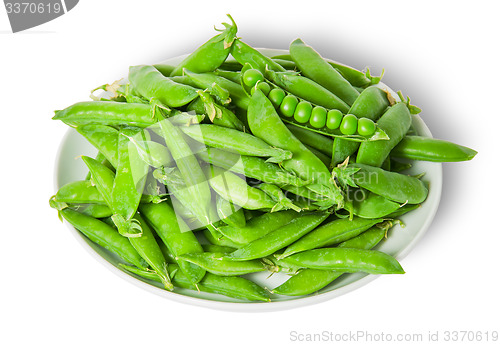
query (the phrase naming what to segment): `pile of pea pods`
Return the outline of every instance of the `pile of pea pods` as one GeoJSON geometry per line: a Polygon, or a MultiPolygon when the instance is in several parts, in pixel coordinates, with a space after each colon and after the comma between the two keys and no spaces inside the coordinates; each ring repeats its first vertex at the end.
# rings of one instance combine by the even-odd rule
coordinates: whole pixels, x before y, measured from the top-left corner
{"type": "Polygon", "coordinates": [[[81,156],[89,171],[86,178],[63,185],[50,200],[50,207],[85,236],[117,257],[123,271],[170,291],[188,289],[223,295],[240,300],[260,302],[271,301],[279,295],[299,296],[317,293],[344,274],[363,272],[370,274],[402,274],[404,270],[395,258],[376,249],[400,216],[416,209],[426,200],[429,187],[419,177],[405,174],[412,161],[450,162],[471,160],[477,151],[450,142],[417,135],[412,126],[412,117],[421,110],[400,94],[392,94],[379,84],[381,78],[323,58],[312,48],[299,39],[292,42],[288,54],[268,57],[237,38],[237,27],[230,15],[231,22],[177,65],[164,64],[132,66],[126,79],[99,87],[100,95],[58,111],[53,118],[73,128],[99,151],[96,157],[81,156]],[[252,280],[252,273],[287,274],[288,279],[278,286],[262,286],[252,280]]]}

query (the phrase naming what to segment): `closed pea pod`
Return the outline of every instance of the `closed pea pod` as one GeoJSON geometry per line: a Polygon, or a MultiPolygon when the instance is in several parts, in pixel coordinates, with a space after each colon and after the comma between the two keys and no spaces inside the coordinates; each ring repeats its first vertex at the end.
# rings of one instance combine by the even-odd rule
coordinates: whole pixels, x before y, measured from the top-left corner
{"type": "Polygon", "coordinates": [[[270,212],[274,212],[287,209],[292,209],[297,212],[301,212],[301,207],[295,204],[288,198],[286,196],[282,190],[277,185],[267,183],[263,183],[256,186],[261,190],[271,197],[276,203],[276,204],[270,212]]]}
{"type": "Polygon", "coordinates": [[[267,161],[279,163],[292,157],[292,153],[286,150],[276,147],[271,146],[263,140],[250,134],[231,129],[208,124],[202,124],[197,126],[193,126],[181,127],[182,131],[190,137],[203,144],[214,147],[237,152],[242,155],[268,157],[267,161]]]}
{"type": "Polygon", "coordinates": [[[359,92],[351,86],[349,82],[343,78],[341,74],[336,70],[317,53],[312,47],[308,46],[301,40],[297,39],[290,44],[290,54],[293,60],[297,65],[303,75],[313,80],[327,89],[336,95],[346,103],[351,106],[359,95],[359,92]]]}
{"type": "Polygon", "coordinates": [[[226,258],[227,253],[209,253],[206,252],[202,253],[196,253],[184,254],[176,259],[190,262],[201,267],[211,273],[223,276],[234,276],[252,273],[266,270],[266,266],[259,260],[239,261],[233,261],[226,258]]]}
{"type": "Polygon", "coordinates": [[[345,209],[351,212],[358,217],[371,219],[372,218],[378,218],[387,216],[392,213],[398,210],[401,206],[400,204],[390,200],[382,196],[369,192],[364,191],[361,189],[357,189],[354,193],[358,195],[363,193],[363,197],[355,196],[345,204],[345,209]]]}
{"type": "MultiPolygon", "coordinates": [[[[353,87],[357,88],[361,88],[376,84],[380,82],[381,77],[372,77],[369,72],[369,69],[366,73],[341,63],[335,61],[327,60],[327,62],[339,72],[353,87]]],[[[283,55],[278,55],[273,57],[273,60],[284,60],[293,62],[292,58],[288,53],[283,55]]]]}
{"type": "Polygon", "coordinates": [[[112,211],[107,205],[93,204],[84,204],[70,205],[72,204],[68,205],[68,206],[74,209],[83,214],[90,216],[94,218],[104,218],[112,216],[112,211]]]}
{"type": "Polygon", "coordinates": [[[149,227],[141,216],[137,214],[135,218],[140,224],[142,231],[142,236],[135,238],[129,238],[130,242],[140,255],[155,271],[160,278],[162,283],[167,290],[172,290],[173,286],[171,282],[167,268],[167,263],[160,248],[157,243],[152,232],[149,227]]]}
{"type": "Polygon", "coordinates": [[[172,76],[181,75],[184,68],[199,73],[212,71],[219,67],[227,58],[229,54],[231,46],[236,37],[237,27],[234,21],[230,15],[228,15],[229,19],[231,20],[232,24],[223,23],[226,29],[206,42],[176,66],[170,75],[172,76]]]}
{"type": "Polygon", "coordinates": [[[216,103],[212,96],[208,93],[204,91],[199,90],[198,93],[200,97],[194,101],[188,106],[188,110],[194,110],[198,114],[206,114],[212,123],[219,126],[235,129],[243,132],[244,127],[243,123],[239,120],[233,112],[225,107],[220,105],[216,103]]]}
{"type": "MultiPolygon", "coordinates": [[[[331,270],[307,269],[303,269],[291,277],[284,283],[272,290],[272,292],[277,294],[295,296],[311,294],[325,287],[344,273],[331,270]]],[[[384,237],[386,230],[374,227],[349,240],[340,243],[338,247],[365,249],[371,249],[377,245],[384,237]]]]}
{"type": "MultiPolygon", "coordinates": [[[[242,245],[238,243],[232,241],[224,236],[217,236],[208,230],[203,230],[203,234],[206,239],[210,244],[228,247],[233,248],[238,248],[242,247],[242,245]]],[[[222,226],[218,229],[223,228],[222,226]]]]}
{"type": "MultiPolygon", "coordinates": [[[[208,272],[199,283],[195,285],[189,281],[182,271],[177,271],[173,276],[172,283],[173,281],[174,286],[194,290],[218,294],[242,300],[257,301],[267,302],[269,299],[268,293],[261,287],[255,283],[247,279],[240,277],[227,277],[215,275],[208,272]]],[[[151,271],[143,271],[131,266],[124,265],[120,265],[121,267],[130,272],[144,278],[155,281],[160,282],[160,280],[156,273],[151,271]]],[[[178,268],[174,265],[169,265],[172,267],[171,271],[173,272],[178,268]]]]}
{"type": "Polygon", "coordinates": [[[261,73],[264,73],[266,69],[271,69],[275,71],[279,71],[283,72],[286,70],[282,66],[270,58],[266,57],[261,53],[247,44],[238,39],[234,43],[232,48],[231,55],[242,65],[249,64],[252,68],[260,70],[261,73]]]}
{"type": "Polygon", "coordinates": [[[108,161],[116,168],[118,163],[118,139],[119,131],[112,127],[105,125],[93,124],[89,124],[76,127],[77,132],[83,136],[95,147],[101,152],[108,161]]]}
{"type": "Polygon", "coordinates": [[[218,229],[227,238],[239,244],[247,244],[285,225],[297,216],[297,212],[290,210],[281,211],[272,213],[265,213],[261,216],[255,217],[249,220],[244,227],[225,226],[218,229]]]}
{"type": "Polygon", "coordinates": [[[147,263],[137,252],[130,243],[128,239],[122,236],[114,229],[105,223],[101,221],[73,210],[66,208],[60,211],[60,213],[64,219],[65,219],[78,230],[91,240],[101,246],[116,254],[127,262],[134,264],[138,267],[145,268],[147,267],[147,263]]]}
{"type": "Polygon", "coordinates": [[[378,126],[385,131],[389,138],[388,140],[372,141],[367,141],[360,144],[356,160],[357,162],[378,167],[381,166],[393,148],[398,144],[408,131],[411,125],[411,115],[407,105],[403,102],[399,102],[388,109],[380,118],[377,122],[378,126]]]}
{"type": "Polygon", "coordinates": [[[115,180],[116,176],[114,172],[96,160],[82,155],[82,159],[89,169],[92,179],[95,184],[97,189],[103,197],[107,204],[111,209],[113,213],[111,217],[120,234],[126,237],[140,237],[142,233],[140,226],[132,217],[135,214],[132,203],[139,203],[141,198],[141,194],[135,196],[136,190],[129,191],[126,185],[128,180],[120,181],[118,182],[118,186],[123,183],[124,187],[123,192],[123,199],[119,202],[115,204],[115,200],[113,198],[113,189],[115,185],[115,180]]]}
{"type": "Polygon", "coordinates": [[[275,164],[266,162],[266,160],[258,157],[248,156],[244,156],[219,149],[206,147],[207,149],[196,153],[199,158],[206,162],[242,175],[268,183],[275,184],[280,186],[285,185],[289,185],[302,186],[307,185],[310,181],[305,181],[296,176],[291,174],[275,164]]]}
{"type": "Polygon", "coordinates": [[[315,249],[295,254],[287,258],[287,260],[301,267],[328,270],[335,270],[339,272],[346,272],[350,273],[357,272],[364,272],[374,274],[401,274],[405,273],[398,261],[391,256],[380,251],[348,248],[323,248],[319,249],[315,249]]]}
{"type": "Polygon", "coordinates": [[[223,198],[217,195],[217,211],[218,215],[223,222],[229,225],[237,227],[241,227],[245,226],[246,222],[245,216],[242,208],[236,206],[230,202],[223,198]]]}
{"type": "Polygon", "coordinates": [[[153,116],[152,107],[145,104],[102,101],[94,101],[90,102],[82,102],[76,103],[60,111],[56,111],[56,115],[51,119],[60,120],[73,127],[88,124],[117,125],[122,125],[144,127],[150,126],[156,122],[153,116]]]}
{"type": "Polygon", "coordinates": [[[190,71],[186,70],[184,72],[193,82],[197,86],[202,89],[206,89],[211,90],[214,84],[228,91],[231,98],[231,102],[241,109],[247,109],[250,99],[243,89],[239,84],[225,78],[217,75],[213,73],[194,73],[190,71]]]}
{"type": "Polygon", "coordinates": [[[155,100],[168,107],[177,107],[185,105],[197,97],[198,95],[195,88],[187,85],[177,83],[164,76],[156,69],[152,66],[142,65],[140,66],[132,66],[129,70],[129,78],[132,88],[139,94],[150,101],[155,100]]]}
{"type": "MultiPolygon", "coordinates": [[[[188,253],[204,252],[195,235],[189,229],[185,223],[177,216],[172,208],[168,204],[164,203],[154,204],[140,204],[140,210],[142,215],[149,223],[153,229],[174,256],[178,256],[188,253]]],[[[198,266],[185,262],[178,262],[181,269],[192,283],[198,283],[206,272],[198,266]]]]}
{"type": "Polygon", "coordinates": [[[428,194],[428,190],[424,183],[417,178],[393,172],[389,172],[379,168],[357,163],[353,163],[348,166],[361,169],[353,174],[353,181],[359,186],[395,202],[415,204],[423,202],[426,198],[428,194]]]}
{"type": "Polygon", "coordinates": [[[111,193],[111,203],[114,213],[112,218],[121,233],[127,236],[137,236],[133,230],[137,227],[130,228],[128,225],[137,210],[145,185],[148,168],[147,164],[140,158],[135,147],[128,138],[140,134],[144,135],[146,140],[149,139],[146,132],[141,132],[137,129],[129,128],[123,128],[120,132],[118,143],[118,163],[111,193]]]}
{"type": "Polygon", "coordinates": [[[475,150],[443,140],[425,137],[415,136],[406,136],[391,152],[391,156],[395,157],[436,162],[455,162],[471,160],[477,153],[475,150]]]}
{"type": "Polygon", "coordinates": [[[58,191],[55,196],[55,201],[60,202],[72,203],[79,204],[88,204],[86,203],[99,204],[103,205],[107,203],[102,195],[92,183],[91,181],[86,180],[77,181],[71,182],[62,186],[58,191]]]}
{"type": "Polygon", "coordinates": [[[215,192],[225,199],[243,208],[254,210],[255,209],[271,209],[274,207],[275,203],[269,196],[260,190],[249,186],[244,179],[232,173],[217,167],[211,166],[207,166],[203,168],[205,172],[211,187],[215,190],[215,192]]]}
{"type": "Polygon", "coordinates": [[[210,219],[209,212],[211,200],[211,195],[210,188],[198,161],[186,141],[183,137],[180,128],[174,125],[168,118],[159,122],[164,140],[176,163],[186,187],[193,199],[193,211],[199,218],[202,223],[210,223],[210,219]]]}
{"type": "Polygon", "coordinates": [[[324,221],[328,217],[329,213],[327,212],[306,212],[293,219],[287,224],[273,231],[272,231],[260,238],[251,242],[243,247],[228,255],[227,257],[232,260],[241,261],[250,260],[263,257],[272,254],[278,250],[283,248],[292,243],[312,230],[324,221]]]}
{"type": "Polygon", "coordinates": [[[356,217],[351,220],[350,218],[337,219],[325,224],[310,232],[288,247],[280,257],[286,257],[296,253],[312,249],[334,245],[356,236],[360,234],[374,225],[383,221],[383,219],[365,219],[356,217]]]}

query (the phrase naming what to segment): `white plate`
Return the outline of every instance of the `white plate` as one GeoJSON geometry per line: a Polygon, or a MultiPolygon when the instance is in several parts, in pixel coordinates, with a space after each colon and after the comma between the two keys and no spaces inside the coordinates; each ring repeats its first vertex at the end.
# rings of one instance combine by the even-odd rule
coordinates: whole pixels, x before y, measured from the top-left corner
{"type": "MultiPolygon", "coordinates": [[[[273,295],[273,302],[245,302],[218,295],[176,288],[174,292],[165,291],[160,286],[138,278],[127,273],[118,268],[120,261],[118,257],[92,242],[66,222],[80,244],[95,258],[120,277],[140,287],[163,297],[179,302],[220,309],[238,311],[265,311],[280,310],[318,303],[337,297],[354,290],[368,283],[378,277],[377,275],[368,275],[360,273],[352,274],[345,274],[328,286],[315,294],[301,297],[293,297],[273,295]]],[[[442,165],[438,163],[415,161],[408,173],[414,175],[425,172],[422,180],[429,184],[429,195],[420,208],[400,217],[406,225],[403,229],[398,224],[390,230],[388,238],[375,248],[394,256],[399,260],[403,259],[410,251],[424,234],[430,225],[439,205],[442,186],[442,165]]],[[[82,155],[95,156],[98,151],[73,129],[69,129],[61,143],[56,163],[55,184],[56,191],[63,185],[69,182],[83,179],[88,173],[83,161],[77,158],[82,155]]],[[[279,285],[288,278],[283,274],[275,274],[268,279],[269,273],[256,273],[246,276],[254,281],[271,289],[279,285]]],[[[413,118],[413,127],[419,135],[432,137],[430,131],[420,117],[416,115],[413,118]]],[[[288,53],[286,51],[270,49],[260,49],[264,54],[271,56],[288,53]]],[[[174,65],[180,62],[184,56],[180,56],[163,62],[174,65]]],[[[382,88],[388,87],[381,83],[382,88]]],[[[389,89],[395,97],[395,93],[389,89]]]]}

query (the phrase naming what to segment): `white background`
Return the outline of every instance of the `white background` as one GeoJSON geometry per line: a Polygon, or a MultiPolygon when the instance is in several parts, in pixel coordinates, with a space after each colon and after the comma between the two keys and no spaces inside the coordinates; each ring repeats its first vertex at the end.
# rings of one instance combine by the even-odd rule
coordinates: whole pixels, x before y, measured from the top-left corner
{"type": "Polygon", "coordinates": [[[109,1],[85,0],[61,18],[22,33],[11,34],[4,8],[0,7],[0,92],[1,142],[0,335],[0,344],[135,343],[166,344],[204,342],[226,344],[291,344],[290,332],[311,333],[325,331],[344,333],[366,330],[375,333],[423,333],[452,330],[500,331],[498,270],[499,262],[498,246],[500,242],[498,173],[500,117],[498,102],[500,91],[498,36],[500,29],[498,9],[494,1],[454,2],[442,1],[329,1],[250,1],[109,1]],[[179,304],[144,291],[114,275],[84,250],[48,206],[48,199],[54,193],[53,180],[55,156],[66,129],[63,124],[51,120],[52,111],[86,99],[91,88],[126,75],[128,66],[154,62],[191,51],[215,34],[212,26],[226,20],[225,13],[231,13],[239,25],[239,35],[253,46],[285,49],[293,39],[300,37],[326,56],[359,68],[370,66],[376,73],[385,67],[384,83],[411,96],[412,102],[423,109],[422,116],[436,137],[453,141],[476,149],[479,153],[472,162],[445,164],[443,197],[436,217],[424,238],[402,262],[407,274],[400,276],[383,276],[364,287],[334,300],[303,308],[267,313],[235,313],[179,304]]]}

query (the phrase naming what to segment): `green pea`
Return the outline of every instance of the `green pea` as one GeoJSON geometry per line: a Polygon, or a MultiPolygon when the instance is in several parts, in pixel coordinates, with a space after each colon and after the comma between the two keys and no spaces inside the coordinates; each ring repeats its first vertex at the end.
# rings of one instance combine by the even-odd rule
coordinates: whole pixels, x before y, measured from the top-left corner
{"type": "Polygon", "coordinates": [[[355,115],[351,114],[347,114],[342,120],[341,124],[340,125],[340,130],[342,134],[347,135],[352,135],[356,133],[357,127],[357,118],[355,115]]]}
{"type": "Polygon", "coordinates": [[[260,90],[267,96],[271,90],[271,88],[269,84],[265,82],[260,82],[257,84],[257,88],[260,90]]]}
{"type": "Polygon", "coordinates": [[[343,116],[342,112],[336,109],[331,109],[333,110],[328,111],[326,124],[327,128],[332,130],[337,129],[338,129],[342,121],[343,116]]]}
{"type": "Polygon", "coordinates": [[[297,97],[294,96],[290,94],[284,97],[283,101],[280,106],[280,111],[284,117],[292,117],[299,102],[297,98],[297,97]]]}
{"type": "Polygon", "coordinates": [[[275,108],[279,107],[286,95],[286,94],[282,89],[278,88],[274,88],[269,92],[268,97],[275,108]]]}
{"type": "Polygon", "coordinates": [[[368,118],[360,118],[358,121],[357,131],[359,135],[365,136],[369,136],[373,135],[376,129],[375,123],[370,119],[368,118]]]}
{"type": "Polygon", "coordinates": [[[326,109],[320,106],[317,106],[312,109],[311,117],[309,121],[311,126],[315,128],[323,128],[326,124],[327,117],[327,113],[326,109]]]}
{"type": "Polygon", "coordinates": [[[312,109],[312,104],[306,101],[300,101],[297,106],[294,113],[294,118],[297,122],[302,123],[306,123],[308,122],[311,115],[312,109]]]}
{"type": "Polygon", "coordinates": [[[263,75],[259,70],[255,69],[248,69],[243,75],[243,83],[249,87],[252,87],[256,85],[258,81],[262,81],[264,80],[264,76],[263,75]]]}

